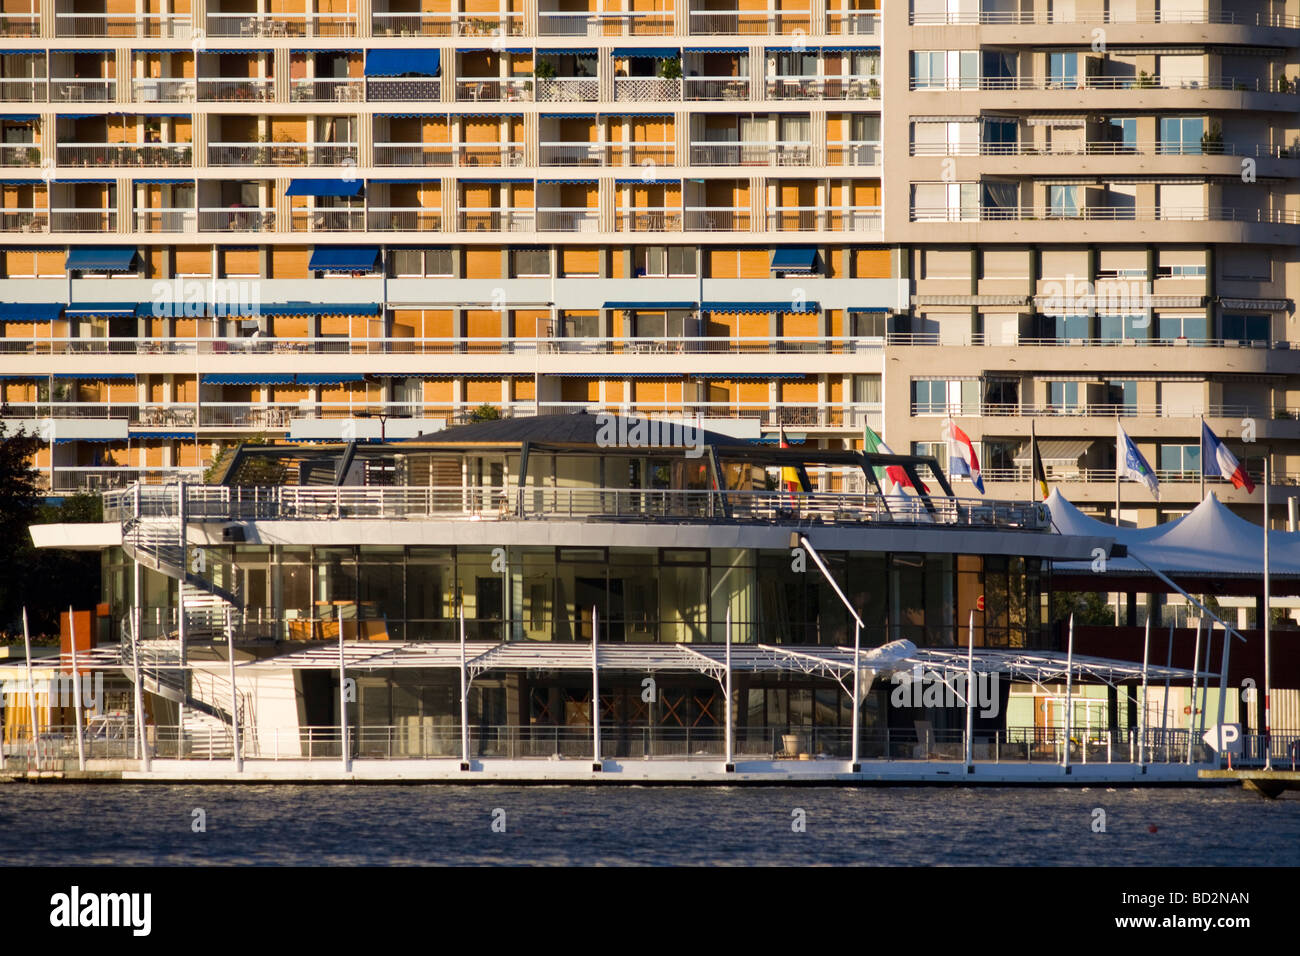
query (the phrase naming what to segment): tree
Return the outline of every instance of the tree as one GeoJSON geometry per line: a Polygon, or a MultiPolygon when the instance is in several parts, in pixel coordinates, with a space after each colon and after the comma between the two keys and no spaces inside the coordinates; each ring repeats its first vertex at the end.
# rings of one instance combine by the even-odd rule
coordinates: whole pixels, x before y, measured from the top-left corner
{"type": "Polygon", "coordinates": [[[469,422],[478,422],[499,420],[501,416],[499,409],[488,403],[484,403],[479,406],[470,413],[469,422]]]}
{"type": "Polygon", "coordinates": [[[1053,591],[1051,597],[1050,615],[1052,623],[1067,622],[1073,613],[1076,625],[1114,625],[1114,609],[1107,603],[1105,594],[1101,592],[1085,592],[1053,591]]]}
{"type": "Polygon", "coordinates": [[[39,437],[22,432],[9,436],[0,424],[0,626],[12,633],[21,627],[21,611],[32,575],[34,549],[28,528],[36,520],[42,496],[38,482],[39,474],[31,464],[43,443],[39,437]]]}

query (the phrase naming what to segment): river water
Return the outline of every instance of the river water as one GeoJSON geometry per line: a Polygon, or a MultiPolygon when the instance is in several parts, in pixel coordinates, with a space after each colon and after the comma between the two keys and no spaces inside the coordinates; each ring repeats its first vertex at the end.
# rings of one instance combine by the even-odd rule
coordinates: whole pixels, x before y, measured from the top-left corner
{"type": "Polygon", "coordinates": [[[1300,799],[1293,795],[1272,802],[1236,789],[1048,789],[712,787],[285,786],[15,785],[0,786],[0,862],[8,865],[253,864],[423,865],[427,864],[840,865],[1300,865],[1300,799]]]}

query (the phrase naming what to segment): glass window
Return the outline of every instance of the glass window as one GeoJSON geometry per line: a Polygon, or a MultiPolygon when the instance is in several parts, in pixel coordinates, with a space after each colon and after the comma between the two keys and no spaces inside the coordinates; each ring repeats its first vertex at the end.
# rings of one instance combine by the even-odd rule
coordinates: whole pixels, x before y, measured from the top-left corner
{"type": "Polygon", "coordinates": [[[1200,155],[1202,151],[1202,139],[1204,132],[1204,119],[1200,117],[1162,117],[1160,121],[1160,135],[1159,152],[1186,155],[1200,155]]]}
{"type": "Polygon", "coordinates": [[[514,272],[517,277],[534,276],[550,276],[550,257],[549,250],[545,248],[525,248],[513,250],[514,272]]]}
{"type": "Polygon", "coordinates": [[[1136,150],[1137,118],[1112,118],[1109,122],[1111,129],[1111,142],[1116,145],[1116,151],[1123,153],[1134,153],[1136,150]]]}
{"type": "Polygon", "coordinates": [[[1049,82],[1052,87],[1061,88],[1073,88],[1077,86],[1078,68],[1078,54],[1074,52],[1056,52],[1049,54],[1049,82]]]}
{"type": "Polygon", "coordinates": [[[1271,316],[1267,314],[1225,314],[1222,318],[1222,338],[1226,340],[1241,340],[1255,342],[1266,342],[1270,340],[1270,322],[1271,316]]]}
{"type": "Polygon", "coordinates": [[[1207,336],[1207,321],[1205,316],[1181,316],[1159,315],[1157,321],[1158,337],[1163,340],[1172,340],[1182,338],[1193,340],[1204,340],[1207,336]]]}
{"type": "Polygon", "coordinates": [[[1169,471],[1200,474],[1200,444],[1161,444],[1159,447],[1158,466],[1159,471],[1169,471]]]}
{"type": "Polygon", "coordinates": [[[425,254],[427,276],[442,277],[454,275],[454,254],[452,248],[444,249],[428,249],[425,254]]]}
{"type": "Polygon", "coordinates": [[[695,248],[688,246],[668,246],[667,255],[668,274],[672,276],[694,276],[696,272],[696,261],[695,248]]]}
{"type": "Polygon", "coordinates": [[[1143,314],[1118,315],[1110,314],[1100,314],[1098,318],[1098,337],[1103,340],[1113,341],[1126,340],[1146,340],[1149,336],[1149,319],[1143,314]]]}
{"type": "Polygon", "coordinates": [[[1053,185],[1048,187],[1049,195],[1050,215],[1055,218],[1077,218],[1079,213],[1078,198],[1078,187],[1073,185],[1053,185]]]}
{"type": "Polygon", "coordinates": [[[1064,411],[1079,408],[1079,382],[1048,382],[1048,402],[1052,411],[1064,411]]]}

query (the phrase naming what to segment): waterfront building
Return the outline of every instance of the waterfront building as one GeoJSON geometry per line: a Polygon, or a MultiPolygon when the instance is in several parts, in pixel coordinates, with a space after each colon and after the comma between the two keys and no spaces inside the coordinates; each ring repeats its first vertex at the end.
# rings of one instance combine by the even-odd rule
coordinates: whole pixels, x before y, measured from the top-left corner
{"type": "MultiPolygon", "coordinates": [[[[1297,472],[1296,260],[1300,7],[1286,2],[966,0],[769,0],[763,5],[526,0],[162,0],[20,0],[0,13],[0,114],[4,236],[0,240],[0,419],[45,437],[37,462],[52,494],[201,476],[224,444],[241,440],[406,438],[461,421],[484,404],[507,416],[583,409],[704,418],[714,429],[834,450],[858,449],[869,425],[898,452],[933,453],[950,417],[976,442],[990,497],[1030,496],[1029,435],[1036,428],[1049,480],[1090,512],[1114,512],[1114,427],[1117,416],[1161,477],[1161,502],[1132,485],[1122,518],[1145,526],[1196,504],[1202,416],[1259,480],[1264,456],[1281,487],[1297,472]]],[[[1239,509],[1255,500],[1216,480],[1226,504],[1239,509]]]]}

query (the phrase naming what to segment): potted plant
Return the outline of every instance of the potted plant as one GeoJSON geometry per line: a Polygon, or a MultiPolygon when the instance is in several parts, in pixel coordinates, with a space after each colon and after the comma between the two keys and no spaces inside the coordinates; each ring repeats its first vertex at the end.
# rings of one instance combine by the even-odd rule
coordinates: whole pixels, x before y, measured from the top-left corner
{"type": "Polygon", "coordinates": [[[535,66],[534,73],[535,78],[540,81],[546,81],[553,80],[556,76],[556,70],[554,64],[549,61],[539,59],[535,66]]]}
{"type": "Polygon", "coordinates": [[[874,77],[869,79],[867,87],[867,97],[870,99],[880,99],[881,91],[879,81],[874,77]]]}
{"type": "Polygon", "coordinates": [[[659,74],[660,77],[667,80],[679,80],[683,77],[680,59],[676,58],[671,58],[663,61],[660,67],[659,74]]]}
{"type": "Polygon", "coordinates": [[[1140,71],[1134,86],[1140,89],[1147,89],[1155,87],[1154,79],[1145,71],[1140,71]]]}
{"type": "Polygon", "coordinates": [[[1223,139],[1220,125],[1216,123],[1209,129],[1204,132],[1201,139],[1201,148],[1203,153],[1207,155],[1220,155],[1223,151],[1223,139]]]}

